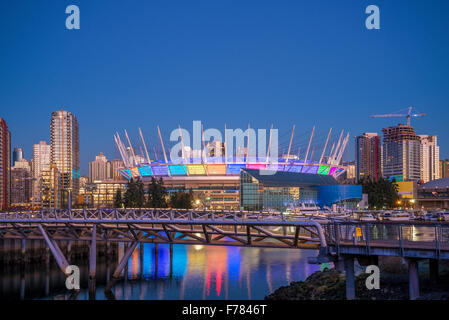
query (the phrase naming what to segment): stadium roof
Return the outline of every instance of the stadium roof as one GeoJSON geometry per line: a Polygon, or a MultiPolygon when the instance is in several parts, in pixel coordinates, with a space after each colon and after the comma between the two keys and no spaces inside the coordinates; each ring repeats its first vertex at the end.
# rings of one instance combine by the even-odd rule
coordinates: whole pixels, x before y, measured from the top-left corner
{"type": "Polygon", "coordinates": [[[420,186],[423,188],[449,188],[449,178],[443,178],[441,179],[433,180],[422,185],[420,186]]]}
{"type": "Polygon", "coordinates": [[[252,169],[242,169],[245,171],[256,179],[260,182],[265,186],[278,186],[297,187],[295,186],[304,187],[310,186],[329,185],[337,185],[338,183],[336,179],[333,176],[316,174],[304,173],[298,173],[277,171],[275,174],[260,174],[264,170],[252,169]]]}

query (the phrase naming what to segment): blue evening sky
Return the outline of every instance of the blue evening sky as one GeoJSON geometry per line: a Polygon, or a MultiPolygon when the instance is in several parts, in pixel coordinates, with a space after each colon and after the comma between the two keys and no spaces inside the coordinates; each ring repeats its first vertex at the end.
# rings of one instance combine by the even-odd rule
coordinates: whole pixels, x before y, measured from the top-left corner
{"type": "Polygon", "coordinates": [[[285,148],[292,125],[296,125],[294,148],[307,146],[307,136],[314,124],[317,128],[316,148],[322,145],[329,127],[334,127],[335,136],[343,129],[351,134],[350,148],[344,160],[353,159],[353,137],[364,132],[380,132],[383,127],[406,121],[400,118],[370,119],[370,114],[389,113],[412,105],[428,116],[411,120],[419,134],[439,135],[441,158],[449,157],[449,7],[449,1],[406,1],[402,0],[342,1],[282,0],[148,0],[144,1],[4,0],[0,2],[0,116],[6,119],[12,134],[12,147],[23,147],[26,159],[32,158],[32,144],[49,139],[50,113],[61,106],[77,115],[80,126],[80,153],[82,174],[87,174],[88,162],[101,151],[111,158],[118,156],[113,140],[113,133],[126,128],[137,145],[137,127],[141,127],[149,145],[159,147],[156,140],[156,124],[160,125],[165,141],[178,124],[192,131],[192,120],[202,120],[205,128],[246,128],[249,122],[253,128],[269,128],[272,122],[280,131],[281,148],[285,148]],[[79,5],[81,13],[81,30],[65,29],[65,7],[71,4],[79,5]],[[365,8],[372,3],[380,7],[381,30],[366,30],[365,25],[365,8]]]}

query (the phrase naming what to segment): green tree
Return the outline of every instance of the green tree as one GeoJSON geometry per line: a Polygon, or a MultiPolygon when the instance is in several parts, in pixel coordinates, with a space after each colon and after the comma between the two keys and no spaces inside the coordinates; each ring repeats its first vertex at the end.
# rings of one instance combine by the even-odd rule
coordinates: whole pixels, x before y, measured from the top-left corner
{"type": "Polygon", "coordinates": [[[114,201],[114,207],[117,208],[121,208],[123,204],[122,194],[121,189],[118,189],[115,196],[114,201]]]}
{"type": "Polygon", "coordinates": [[[375,208],[379,209],[384,207],[391,208],[395,206],[396,202],[399,197],[397,191],[398,187],[394,180],[390,181],[382,177],[375,181],[369,177],[367,178],[362,178],[359,182],[362,186],[362,192],[368,195],[368,204],[370,208],[375,208]]]}
{"type": "Polygon", "coordinates": [[[145,200],[145,195],[144,186],[143,182],[139,179],[138,180],[136,183],[136,193],[134,202],[134,206],[138,208],[142,208],[144,206],[145,200]]]}
{"type": "Polygon", "coordinates": [[[162,178],[157,179],[153,177],[151,179],[151,183],[149,184],[147,201],[146,206],[150,208],[166,208],[167,206],[167,192],[163,182],[162,178]]]}
{"type": "Polygon", "coordinates": [[[171,207],[181,209],[191,209],[192,207],[193,195],[193,191],[189,189],[189,192],[185,192],[185,190],[179,190],[177,191],[171,195],[170,199],[170,203],[171,207]]]}

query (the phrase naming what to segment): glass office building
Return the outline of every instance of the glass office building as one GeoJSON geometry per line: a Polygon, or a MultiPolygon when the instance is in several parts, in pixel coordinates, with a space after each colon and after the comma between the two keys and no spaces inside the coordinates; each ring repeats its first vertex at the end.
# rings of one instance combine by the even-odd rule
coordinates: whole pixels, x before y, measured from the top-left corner
{"type": "Polygon", "coordinates": [[[244,210],[265,210],[269,209],[282,210],[288,207],[304,206],[331,206],[332,204],[347,201],[360,201],[362,194],[361,186],[357,185],[339,185],[337,181],[331,176],[317,174],[282,172],[278,172],[270,175],[266,172],[255,169],[243,169],[240,174],[240,207],[244,210]]]}

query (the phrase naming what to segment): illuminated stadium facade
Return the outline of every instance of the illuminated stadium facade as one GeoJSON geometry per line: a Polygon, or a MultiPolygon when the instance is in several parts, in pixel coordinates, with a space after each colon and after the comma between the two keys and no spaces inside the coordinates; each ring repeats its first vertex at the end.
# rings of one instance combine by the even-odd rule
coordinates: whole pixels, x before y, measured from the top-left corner
{"type": "MultiPolygon", "coordinates": [[[[118,170],[126,179],[141,179],[144,183],[148,183],[152,177],[162,178],[169,193],[179,190],[193,190],[195,197],[195,204],[199,207],[206,207],[212,209],[240,209],[240,176],[242,169],[255,169],[281,172],[300,173],[323,176],[329,176],[336,178],[345,172],[345,167],[338,164],[348,141],[349,135],[342,139],[342,133],[336,147],[333,145],[328,155],[324,157],[329,138],[329,134],[319,162],[307,160],[308,149],[305,160],[301,160],[297,157],[289,154],[293,135],[290,141],[288,154],[276,158],[251,156],[244,153],[233,157],[209,156],[217,153],[212,150],[205,152],[211,144],[205,146],[204,150],[200,150],[196,153],[191,151],[183,153],[183,157],[174,161],[168,161],[165,152],[165,148],[158,128],[159,137],[165,160],[150,160],[142,133],[139,129],[142,146],[140,155],[136,155],[126,132],[125,134],[128,146],[123,144],[118,134],[114,135],[115,142],[125,164],[125,168],[118,170]],[[202,153],[202,157],[194,156],[202,153]]],[[[313,132],[309,142],[309,150],[313,137],[313,132]]],[[[225,143],[218,142],[225,149],[225,143]]]]}

